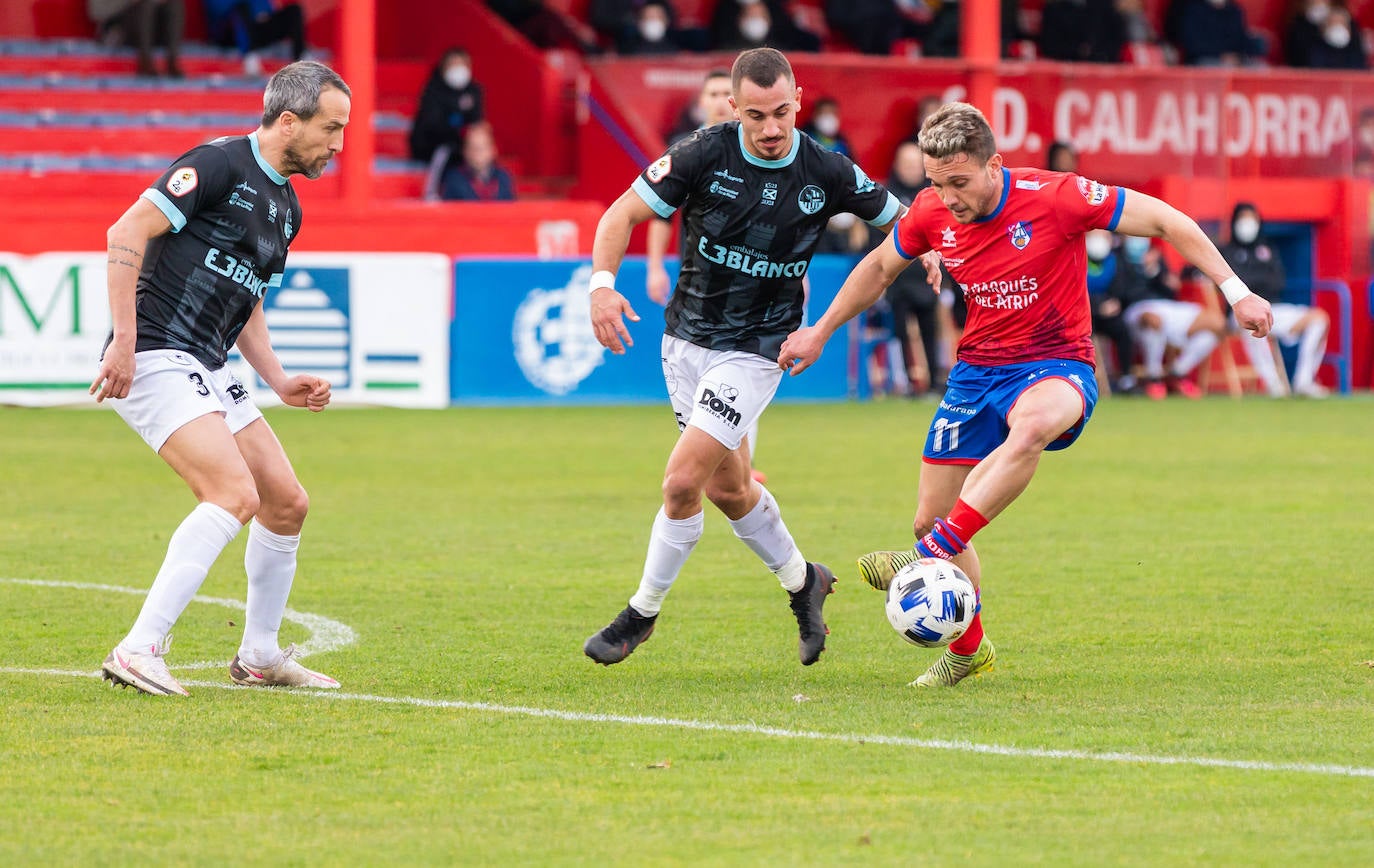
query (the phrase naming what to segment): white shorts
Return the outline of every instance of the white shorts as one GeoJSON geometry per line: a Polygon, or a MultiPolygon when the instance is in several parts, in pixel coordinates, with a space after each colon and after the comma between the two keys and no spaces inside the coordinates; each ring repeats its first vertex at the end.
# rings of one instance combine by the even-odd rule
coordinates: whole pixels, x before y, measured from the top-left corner
{"type": "Polygon", "coordinates": [[[680,430],[689,425],[703,430],[731,450],[739,448],[746,433],[753,427],[776,393],[783,372],[776,362],[749,352],[710,350],[665,334],[661,351],[665,383],[680,430]]]}
{"type": "Polygon", "coordinates": [[[1270,333],[1281,344],[1288,346],[1298,343],[1302,336],[1301,332],[1294,330],[1300,319],[1307,315],[1311,309],[1309,306],[1286,303],[1275,303],[1271,305],[1274,322],[1270,333]]]}
{"type": "Polygon", "coordinates": [[[1140,329],[1139,321],[1144,313],[1152,313],[1159,317],[1162,322],[1161,330],[1169,345],[1181,348],[1187,344],[1189,331],[1202,311],[1201,306],[1195,303],[1162,299],[1152,299],[1137,302],[1129,306],[1123,316],[1126,323],[1131,330],[1138,333],[1140,329]]]}
{"type": "Polygon", "coordinates": [[[223,416],[231,432],[236,434],[262,415],[242,384],[226,366],[212,372],[190,354],[175,350],[147,350],[135,354],[135,374],[128,396],[123,399],[109,399],[114,409],[155,451],[159,451],[174,432],[193,420],[210,413],[218,413],[223,416]]]}

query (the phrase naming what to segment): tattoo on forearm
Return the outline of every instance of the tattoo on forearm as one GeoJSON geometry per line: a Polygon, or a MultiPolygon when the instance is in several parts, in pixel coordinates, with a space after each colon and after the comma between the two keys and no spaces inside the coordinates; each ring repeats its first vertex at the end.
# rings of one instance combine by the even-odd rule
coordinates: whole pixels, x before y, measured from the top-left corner
{"type": "Polygon", "coordinates": [[[108,265],[122,265],[141,270],[141,261],[143,257],[143,253],[137,250],[120,245],[110,245],[109,250],[108,265]]]}

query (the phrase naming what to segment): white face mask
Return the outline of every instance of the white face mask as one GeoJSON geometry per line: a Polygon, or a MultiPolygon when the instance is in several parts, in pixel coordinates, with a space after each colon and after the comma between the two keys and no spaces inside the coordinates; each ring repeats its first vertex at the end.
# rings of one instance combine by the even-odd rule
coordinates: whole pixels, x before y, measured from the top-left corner
{"type": "Polygon", "coordinates": [[[1134,236],[1126,236],[1123,241],[1123,251],[1127,259],[1135,263],[1139,263],[1143,260],[1151,245],[1151,241],[1149,238],[1134,236]]]}
{"type": "Polygon", "coordinates": [[[1099,262],[1106,259],[1111,252],[1113,244],[1111,235],[1104,232],[1096,231],[1089,234],[1085,239],[1086,251],[1090,259],[1099,262]]]}
{"type": "Polygon", "coordinates": [[[667,30],[667,26],[665,22],[657,19],[651,19],[640,22],[639,26],[639,32],[643,39],[648,42],[657,42],[661,40],[665,37],[667,30]]]}
{"type": "Polygon", "coordinates": [[[766,38],[770,29],[770,23],[761,17],[751,17],[740,23],[740,30],[743,36],[751,42],[761,42],[766,38]]]}
{"type": "Polygon", "coordinates": [[[444,73],[444,80],[448,86],[456,90],[462,90],[467,87],[471,80],[471,70],[466,66],[450,66],[444,73]]]}
{"type": "Polygon", "coordinates": [[[1333,47],[1339,49],[1343,49],[1349,45],[1351,38],[1351,33],[1349,28],[1343,25],[1335,25],[1325,30],[1323,35],[1326,42],[1333,47]]]}
{"type": "Polygon", "coordinates": [[[1234,239],[1241,244],[1251,244],[1256,240],[1260,227],[1259,221],[1253,217],[1246,216],[1238,218],[1235,222],[1233,229],[1234,239]]]}
{"type": "Polygon", "coordinates": [[[832,138],[838,133],[840,126],[840,121],[834,114],[826,114],[816,118],[814,122],[815,129],[823,136],[832,138]]]}
{"type": "Polygon", "coordinates": [[[1330,9],[1329,5],[1324,3],[1310,5],[1306,10],[1305,15],[1306,19],[1311,23],[1315,25],[1321,25],[1329,15],[1330,9]]]}

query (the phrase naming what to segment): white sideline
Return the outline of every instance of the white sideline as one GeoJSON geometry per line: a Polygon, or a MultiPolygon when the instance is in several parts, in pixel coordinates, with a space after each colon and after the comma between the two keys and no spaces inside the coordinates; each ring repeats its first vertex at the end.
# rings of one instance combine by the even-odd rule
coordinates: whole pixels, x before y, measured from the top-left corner
{"type": "MultiPolygon", "coordinates": [[[[1192,766],[1250,771],[1313,774],[1345,777],[1374,778],[1374,768],[1323,764],[1290,763],[1212,758],[1018,747],[962,741],[916,739],[900,736],[794,730],[750,724],[733,724],[689,719],[603,714],[456,700],[445,700],[278,688],[273,693],[317,700],[349,701],[439,709],[452,709],[543,718],[574,722],[619,724],[753,735],[775,738],[895,746],[927,750],[949,751],[1018,758],[1048,759],[1143,765],[1192,766]]],[[[15,674],[99,678],[100,671],[19,668],[0,666],[0,674],[15,674]]],[[[186,687],[233,690],[263,690],[221,682],[182,680],[186,687]]]]}
{"type": "MultiPolygon", "coordinates": [[[[323,653],[337,650],[356,642],[356,634],[349,626],[317,614],[300,612],[287,607],[283,616],[285,620],[303,627],[310,632],[310,637],[298,645],[296,656],[300,658],[315,653],[323,653]]],[[[92,583],[0,577],[0,583],[42,587],[65,588],[146,596],[148,589],[92,583]]],[[[222,606],[244,611],[247,605],[242,601],[228,598],[211,597],[197,594],[191,602],[222,606]]],[[[177,663],[173,668],[178,670],[206,669],[227,667],[227,660],[210,660],[187,663],[177,663]]]]}
{"type": "MultiPolygon", "coordinates": [[[[577,722],[618,724],[740,734],[789,739],[884,745],[1009,757],[1152,765],[1180,765],[1253,771],[1314,774],[1330,776],[1374,778],[1374,768],[1325,764],[1287,763],[1229,759],[1020,747],[949,740],[925,740],[899,736],[793,730],[749,724],[732,724],[688,719],[602,714],[490,703],[346,693],[327,691],[276,689],[277,693],[312,699],[365,702],[426,708],[464,710],[577,722]]],[[[310,630],[312,636],[300,646],[303,653],[334,651],[356,641],[356,634],[350,627],[322,616],[287,609],[285,618],[310,630]]],[[[81,589],[143,595],[147,590],[99,584],[0,577],[0,583],[81,589]]],[[[83,678],[101,678],[100,670],[92,671],[0,666],[0,673],[83,678]]],[[[262,690],[218,681],[192,681],[180,679],[183,686],[209,689],[262,690]]],[[[244,610],[242,601],[196,595],[193,601],[244,610]]],[[[173,666],[177,669],[222,667],[222,660],[173,666]]]]}

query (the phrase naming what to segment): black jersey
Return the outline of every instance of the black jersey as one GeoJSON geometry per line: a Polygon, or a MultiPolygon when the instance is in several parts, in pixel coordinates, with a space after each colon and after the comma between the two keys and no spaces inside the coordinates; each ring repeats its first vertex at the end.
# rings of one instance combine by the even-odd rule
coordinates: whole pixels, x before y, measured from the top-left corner
{"type": "Polygon", "coordinates": [[[746,351],[775,359],[786,336],[801,325],[803,314],[803,278],[830,216],[848,211],[873,225],[885,225],[898,214],[899,201],[846,157],[827,150],[797,130],[789,154],[776,160],[764,160],[746,152],[739,122],[728,122],[700,130],[676,144],[637,178],[632,188],[659,216],[667,218],[683,207],[684,246],[679,281],[666,309],[666,333],[710,349],[746,351]]]}
{"type": "Polygon", "coordinates": [[[142,196],[157,206],[172,223],[172,231],[150,241],[137,287],[137,350],[174,349],[188,352],[212,370],[224,366],[227,354],[268,288],[280,285],[289,245],[301,225],[301,207],[288,178],[275,171],[260,153],[256,135],[221,138],[183,154],[142,196]]]}

